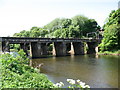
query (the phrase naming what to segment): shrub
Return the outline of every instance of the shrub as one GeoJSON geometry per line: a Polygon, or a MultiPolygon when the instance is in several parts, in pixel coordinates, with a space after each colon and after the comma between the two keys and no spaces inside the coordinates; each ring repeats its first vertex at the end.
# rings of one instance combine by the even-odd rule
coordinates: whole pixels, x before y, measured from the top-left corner
{"type": "Polygon", "coordinates": [[[28,59],[23,51],[24,50],[21,50],[19,51],[17,56],[12,55],[14,54],[10,55],[10,53],[0,55],[0,62],[2,63],[1,70],[2,71],[1,74],[2,76],[1,81],[2,85],[1,88],[50,88],[54,87],[52,82],[48,80],[46,76],[44,74],[40,74],[37,69],[34,69],[34,68],[27,65],[28,63],[28,59]]]}
{"type": "MultiPolygon", "coordinates": [[[[0,73],[2,77],[1,79],[0,77],[0,86],[2,89],[5,88],[39,88],[37,89],[42,88],[62,88],[63,84],[64,85],[62,82],[55,84],[54,84],[50,81],[48,79],[44,74],[40,74],[38,69],[31,67],[27,65],[28,63],[28,59],[23,51],[24,50],[20,50],[18,53],[18,55],[16,55],[8,53],[0,55],[0,64],[1,68],[0,66],[1,71],[0,73]]],[[[67,81],[71,84],[70,85],[68,88],[90,88],[89,85],[85,85],[85,83],[84,83],[79,80],[68,79],[67,81]]]]}

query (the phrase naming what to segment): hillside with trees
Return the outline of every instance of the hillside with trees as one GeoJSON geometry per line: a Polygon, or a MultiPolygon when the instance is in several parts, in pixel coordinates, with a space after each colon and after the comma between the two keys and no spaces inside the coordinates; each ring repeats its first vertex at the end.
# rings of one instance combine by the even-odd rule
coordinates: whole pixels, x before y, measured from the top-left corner
{"type": "Polygon", "coordinates": [[[90,19],[84,16],[78,15],[70,19],[66,18],[57,18],[52,21],[43,27],[33,27],[28,31],[24,30],[19,33],[16,33],[12,36],[19,37],[47,37],[52,38],[50,37],[59,38],[81,38],[86,37],[87,33],[94,32],[98,31],[100,28],[100,27],[94,19],[90,19]]]}

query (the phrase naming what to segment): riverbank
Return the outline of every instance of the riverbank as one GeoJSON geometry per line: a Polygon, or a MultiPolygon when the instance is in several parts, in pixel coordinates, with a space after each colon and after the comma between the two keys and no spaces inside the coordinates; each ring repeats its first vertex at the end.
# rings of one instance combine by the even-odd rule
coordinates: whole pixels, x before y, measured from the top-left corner
{"type": "MultiPolygon", "coordinates": [[[[64,85],[65,84],[61,82],[59,83],[54,84],[51,80],[49,80],[45,74],[40,73],[40,66],[44,63],[39,63],[35,68],[31,66],[30,67],[30,63],[29,58],[28,58],[23,50],[21,50],[15,53],[11,53],[7,52],[0,55],[0,67],[1,71],[0,73],[2,77],[0,80],[0,89],[9,88],[41,88],[39,89],[44,88],[49,89],[49,88],[53,89],[51,88],[62,88],[64,85]]],[[[67,87],[69,88],[90,88],[90,86],[86,84],[79,80],[76,81],[72,79],[68,79],[68,81],[67,82],[71,85],[69,86],[67,87]],[[72,83],[75,82],[77,83],[72,83]]]]}
{"type": "Polygon", "coordinates": [[[120,50],[116,51],[110,51],[98,52],[97,55],[115,55],[120,56],[120,50]]]}
{"type": "Polygon", "coordinates": [[[46,75],[44,74],[39,73],[39,69],[31,67],[30,65],[29,67],[29,59],[28,59],[23,51],[24,50],[20,50],[18,53],[18,55],[10,54],[11,53],[1,54],[0,57],[0,63],[1,61],[0,65],[2,63],[1,68],[0,66],[2,78],[0,79],[0,83],[3,83],[0,85],[0,89],[9,88],[54,88],[53,83],[49,80],[48,79],[46,75]]]}

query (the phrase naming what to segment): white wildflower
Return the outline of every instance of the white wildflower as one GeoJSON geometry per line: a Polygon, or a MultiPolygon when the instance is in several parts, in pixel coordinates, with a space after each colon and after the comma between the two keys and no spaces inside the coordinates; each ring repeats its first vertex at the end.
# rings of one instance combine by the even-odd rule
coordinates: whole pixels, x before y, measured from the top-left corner
{"type": "Polygon", "coordinates": [[[86,88],[86,86],[81,86],[82,88],[86,88]]]}
{"type": "Polygon", "coordinates": [[[65,85],[63,84],[65,83],[62,82],[54,84],[55,87],[61,87],[65,85]]]}
{"type": "Polygon", "coordinates": [[[59,87],[61,87],[61,84],[60,83],[56,83],[55,85],[54,83],[54,86],[59,87]]]}
{"type": "Polygon", "coordinates": [[[90,88],[90,86],[88,85],[84,86],[87,88],[90,88]]]}
{"type": "Polygon", "coordinates": [[[76,79],[77,83],[81,83],[80,82],[79,78],[77,81],[76,79]]]}
{"type": "Polygon", "coordinates": [[[67,82],[69,82],[74,79],[67,79],[67,82]]]}
{"type": "Polygon", "coordinates": [[[64,83],[62,82],[59,83],[63,86],[64,86],[64,83]]]}
{"type": "Polygon", "coordinates": [[[75,80],[71,79],[67,79],[67,83],[68,82],[73,85],[74,83],[75,85],[75,80]]]}
{"type": "Polygon", "coordinates": [[[84,82],[80,82],[80,86],[83,88],[85,88],[85,83],[84,82]]]}

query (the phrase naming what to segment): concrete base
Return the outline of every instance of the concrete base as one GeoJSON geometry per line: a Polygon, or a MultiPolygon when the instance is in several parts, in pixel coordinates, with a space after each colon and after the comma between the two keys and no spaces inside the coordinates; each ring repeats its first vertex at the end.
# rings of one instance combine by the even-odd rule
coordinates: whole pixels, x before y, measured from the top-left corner
{"type": "Polygon", "coordinates": [[[84,53],[84,44],[81,42],[75,42],[71,43],[71,54],[78,55],[83,55],[84,53]]]}
{"type": "Polygon", "coordinates": [[[87,54],[95,54],[97,50],[97,48],[96,48],[98,44],[95,42],[87,42],[88,48],[87,54]]]}
{"type": "Polygon", "coordinates": [[[71,49],[71,43],[66,43],[66,55],[69,55],[67,56],[71,55],[71,51],[70,53],[71,49]]]}
{"type": "Polygon", "coordinates": [[[47,54],[47,47],[46,43],[32,42],[30,47],[31,51],[30,49],[31,53],[30,53],[32,58],[36,58],[45,57],[47,54]]]}
{"type": "Polygon", "coordinates": [[[28,57],[28,54],[29,44],[27,43],[22,43],[20,44],[20,48],[21,50],[22,48],[28,57]]]}
{"type": "Polygon", "coordinates": [[[56,56],[66,56],[66,52],[67,54],[66,49],[66,43],[60,42],[54,42],[53,45],[53,55],[56,56]]]}
{"type": "Polygon", "coordinates": [[[2,42],[2,52],[10,52],[10,49],[9,42],[2,42]]]}

